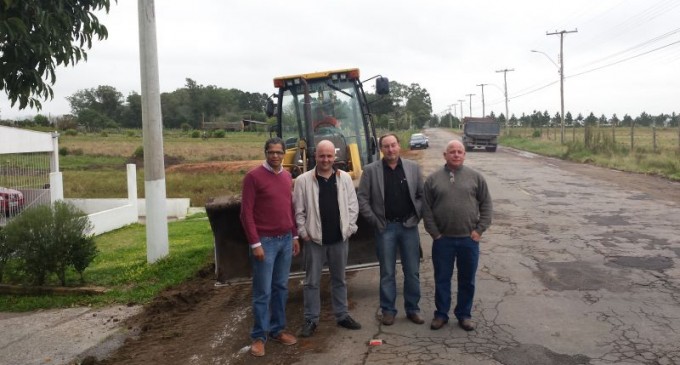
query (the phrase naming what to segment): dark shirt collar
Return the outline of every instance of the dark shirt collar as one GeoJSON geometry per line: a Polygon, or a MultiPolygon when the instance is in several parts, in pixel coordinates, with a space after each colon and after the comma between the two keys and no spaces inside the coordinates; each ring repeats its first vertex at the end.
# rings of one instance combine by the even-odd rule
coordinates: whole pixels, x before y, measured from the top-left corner
{"type": "MultiPolygon", "coordinates": [[[[388,164],[386,160],[384,158],[381,160],[384,168],[391,168],[388,164]]],[[[396,167],[401,167],[402,165],[402,160],[400,156],[398,159],[398,161],[396,167]]]]}

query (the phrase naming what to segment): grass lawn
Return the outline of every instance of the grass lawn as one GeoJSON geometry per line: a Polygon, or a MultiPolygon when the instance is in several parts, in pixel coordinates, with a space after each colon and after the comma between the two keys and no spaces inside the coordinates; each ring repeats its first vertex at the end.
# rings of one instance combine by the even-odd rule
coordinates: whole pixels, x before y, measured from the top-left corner
{"type": "MultiPolygon", "coordinates": [[[[169,223],[169,255],[153,264],[147,264],[146,255],[145,229],[143,225],[136,224],[95,237],[99,255],[85,271],[85,286],[107,287],[110,291],[101,295],[0,295],[0,311],[27,311],[48,308],[56,308],[87,305],[127,304],[131,303],[142,304],[149,301],[166,288],[182,283],[213,262],[213,238],[209,223],[205,214],[197,214],[184,220],[169,223]]],[[[76,285],[79,281],[76,272],[70,272],[67,282],[76,285]]]]}

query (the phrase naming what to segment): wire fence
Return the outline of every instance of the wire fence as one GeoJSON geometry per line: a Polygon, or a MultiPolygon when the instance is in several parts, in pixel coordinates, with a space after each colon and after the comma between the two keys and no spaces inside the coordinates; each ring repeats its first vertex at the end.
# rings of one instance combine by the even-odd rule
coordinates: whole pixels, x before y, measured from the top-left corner
{"type": "Polygon", "coordinates": [[[51,201],[49,186],[50,164],[50,153],[40,152],[38,153],[6,154],[0,154],[0,226],[4,226],[11,219],[26,209],[39,204],[47,204],[51,201]]]}
{"type": "MultiPolygon", "coordinates": [[[[655,127],[643,127],[588,126],[584,127],[565,127],[564,143],[579,142],[591,147],[605,146],[624,151],[648,152],[661,154],[668,153],[680,153],[680,128],[674,127],[659,128],[655,127]]],[[[561,131],[559,126],[552,127],[532,128],[510,128],[506,130],[506,134],[513,136],[525,138],[540,138],[555,141],[561,141],[561,131]]]]}

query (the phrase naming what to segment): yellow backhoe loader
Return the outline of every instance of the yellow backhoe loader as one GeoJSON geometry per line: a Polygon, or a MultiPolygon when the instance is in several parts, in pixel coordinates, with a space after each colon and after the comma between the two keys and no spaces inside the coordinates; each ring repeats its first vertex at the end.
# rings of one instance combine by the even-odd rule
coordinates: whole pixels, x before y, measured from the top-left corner
{"type": "MultiPolygon", "coordinates": [[[[354,68],[274,78],[274,85],[278,90],[277,94],[268,100],[266,111],[268,116],[276,116],[277,123],[270,132],[285,140],[286,152],[283,166],[290,171],[294,178],[315,166],[314,149],[320,140],[331,140],[337,149],[335,167],[347,171],[358,185],[363,166],[380,158],[377,138],[368,103],[363,87],[364,82],[375,79],[375,90],[378,95],[389,94],[389,82],[387,78],[376,76],[361,82],[359,69],[354,68]]],[[[248,253],[249,248],[239,219],[240,207],[240,196],[223,196],[211,200],[205,205],[214,236],[217,283],[229,283],[249,278],[251,274],[248,253]]],[[[359,216],[357,233],[350,238],[348,270],[377,265],[372,228],[359,216]]],[[[293,259],[291,274],[304,271],[301,255],[293,259]]]]}

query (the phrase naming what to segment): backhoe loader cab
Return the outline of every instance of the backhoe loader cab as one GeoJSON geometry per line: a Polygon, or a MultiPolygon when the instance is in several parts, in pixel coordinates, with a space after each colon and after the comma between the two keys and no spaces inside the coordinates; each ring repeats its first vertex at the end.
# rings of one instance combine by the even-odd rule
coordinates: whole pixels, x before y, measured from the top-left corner
{"type": "MultiPolygon", "coordinates": [[[[275,100],[269,99],[266,106],[267,116],[277,115],[277,124],[270,131],[283,139],[286,145],[286,154],[282,165],[295,177],[315,166],[314,151],[317,142],[326,139],[332,141],[336,148],[336,168],[346,170],[357,184],[364,165],[380,158],[374,126],[371,120],[369,108],[357,68],[274,78],[274,84],[278,89],[275,100]]],[[[210,199],[206,204],[206,210],[214,236],[215,250],[215,271],[218,284],[224,284],[246,280],[250,277],[249,249],[239,217],[241,202],[239,196],[223,196],[210,199]]],[[[351,237],[347,265],[348,270],[377,265],[372,227],[360,216],[357,222],[358,231],[351,237]]],[[[376,81],[376,94],[385,96],[389,91],[389,82],[385,77],[373,77],[376,81]]],[[[301,254],[292,260],[291,275],[304,270],[301,254]]]]}
{"type": "MultiPolygon", "coordinates": [[[[274,78],[274,86],[278,88],[276,104],[272,100],[267,107],[268,116],[277,115],[276,134],[286,142],[287,152],[283,165],[295,176],[315,166],[314,150],[317,143],[324,139],[332,141],[336,147],[336,168],[342,169],[350,173],[355,180],[361,176],[362,166],[379,158],[379,150],[374,128],[358,68],[330,71],[274,78]]],[[[376,76],[376,93],[382,95],[389,93],[389,84],[386,78],[376,76]]]]}

